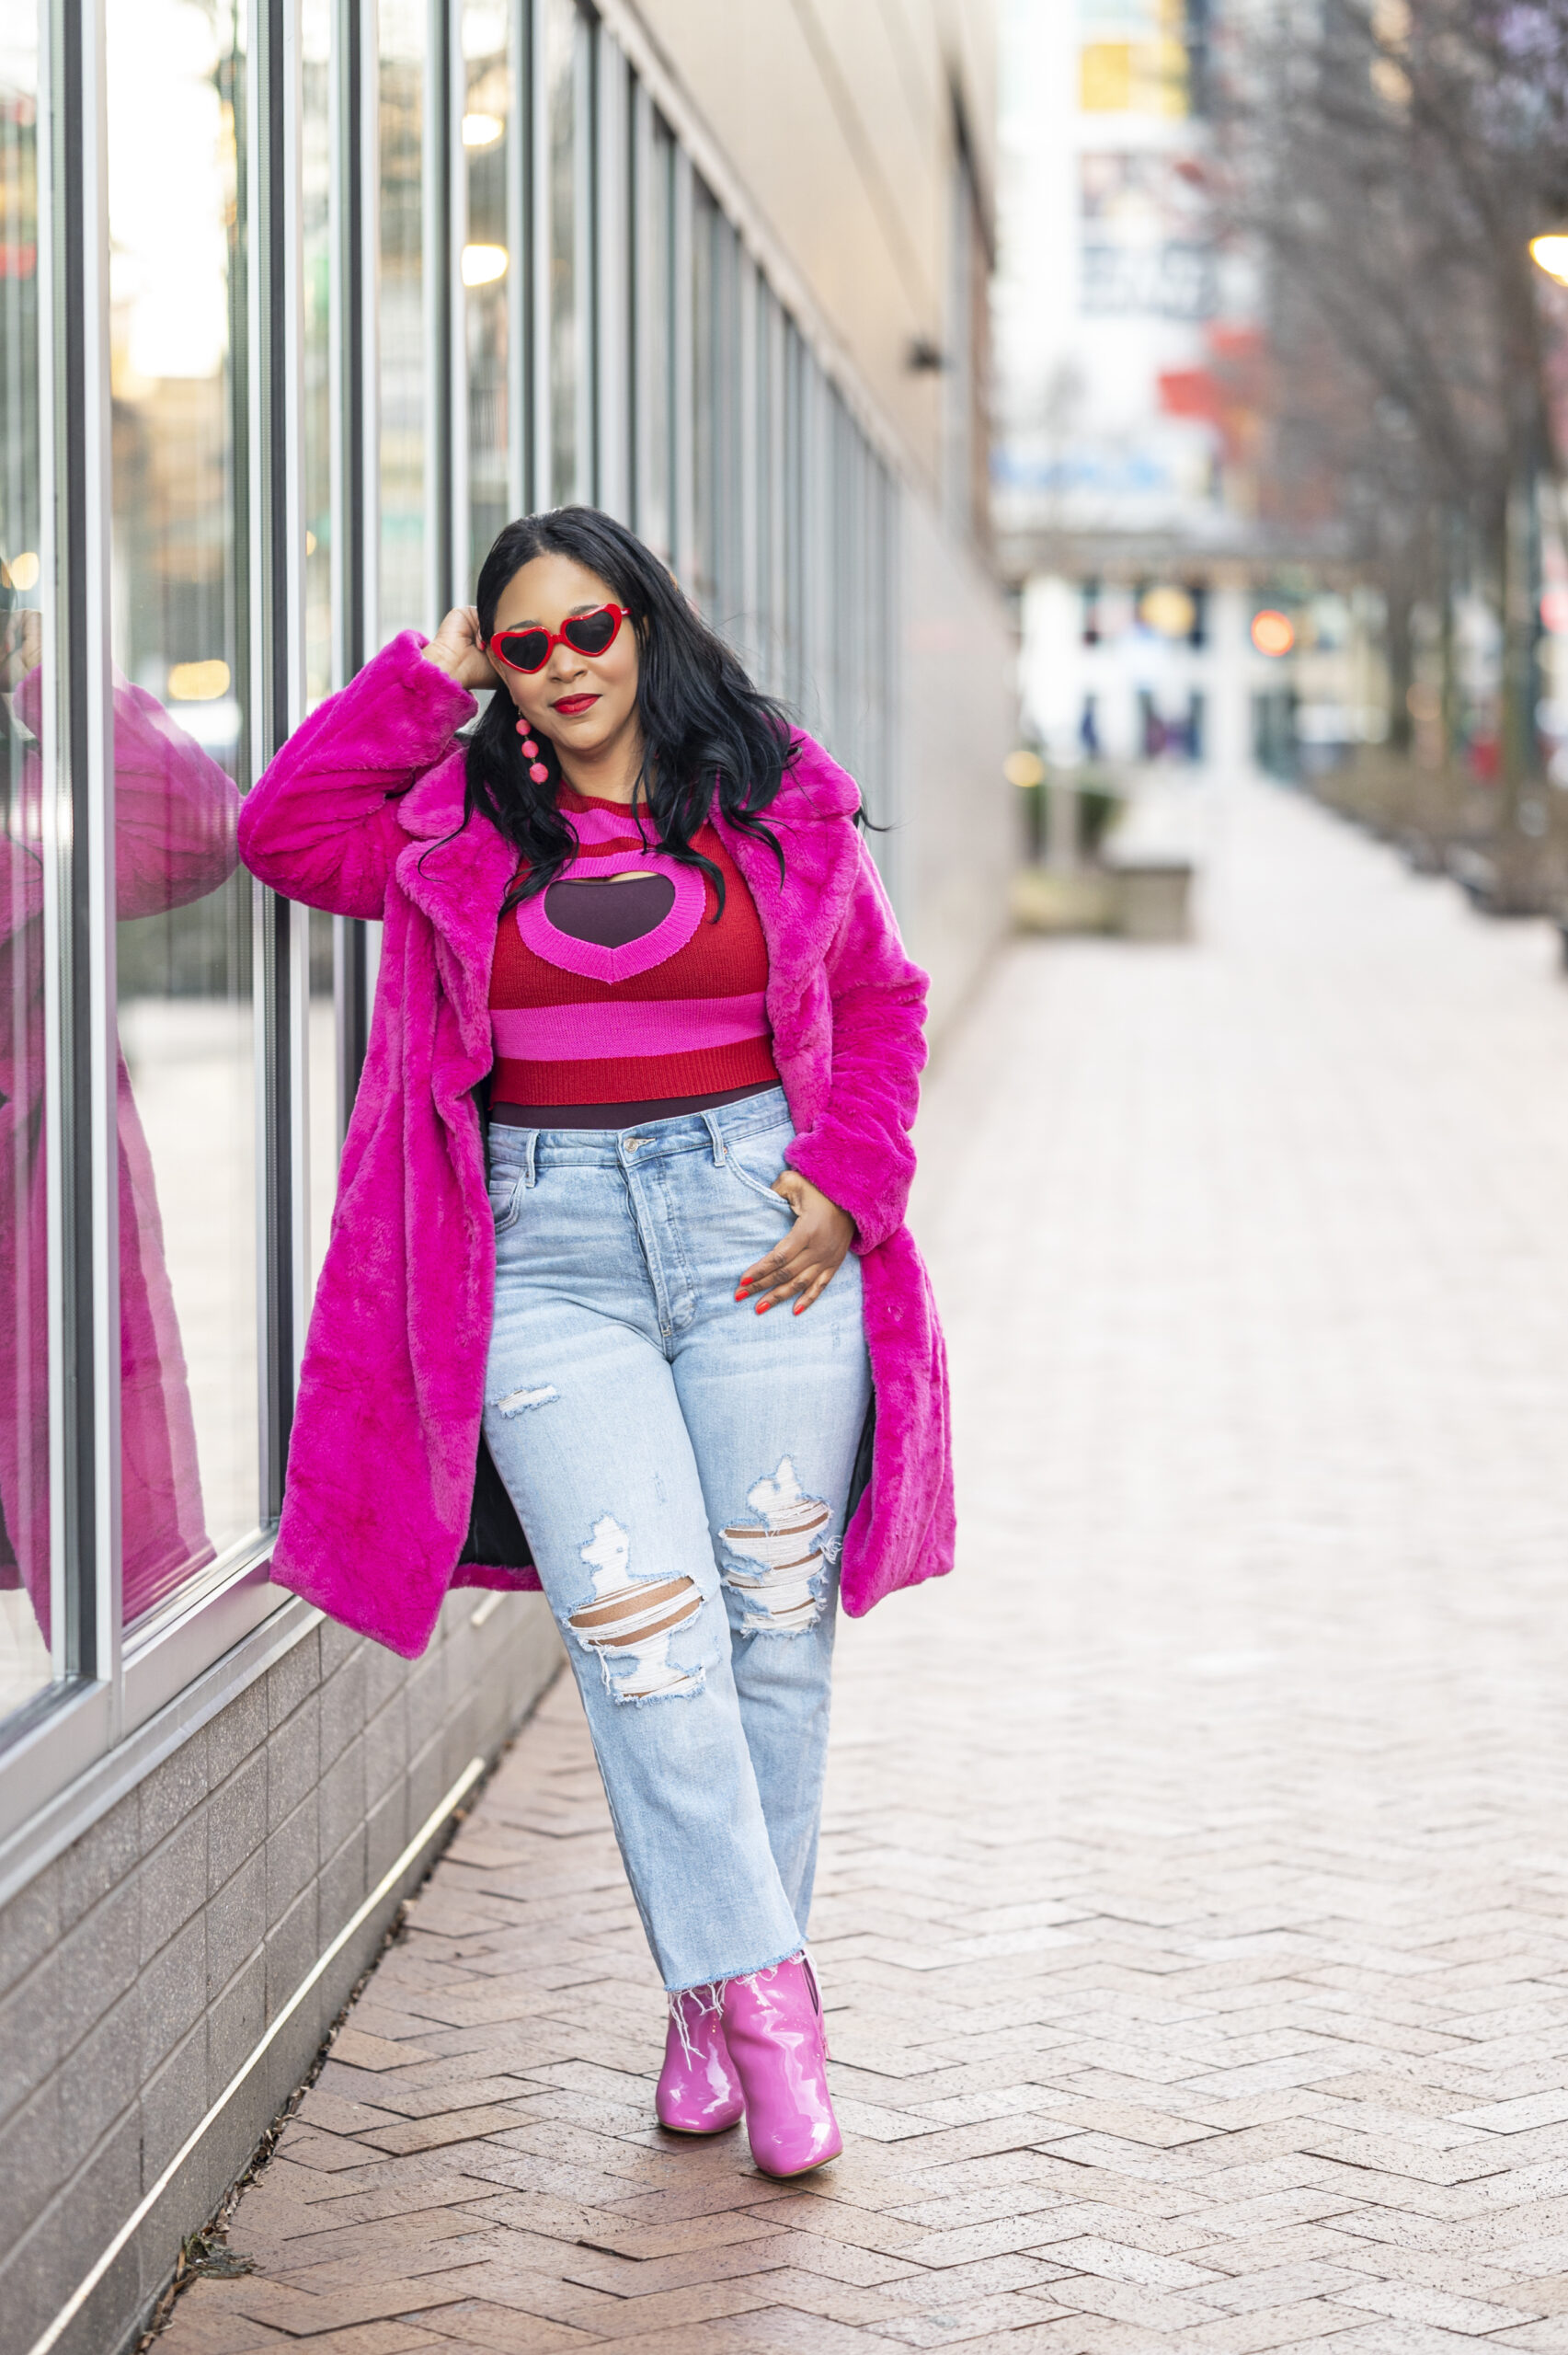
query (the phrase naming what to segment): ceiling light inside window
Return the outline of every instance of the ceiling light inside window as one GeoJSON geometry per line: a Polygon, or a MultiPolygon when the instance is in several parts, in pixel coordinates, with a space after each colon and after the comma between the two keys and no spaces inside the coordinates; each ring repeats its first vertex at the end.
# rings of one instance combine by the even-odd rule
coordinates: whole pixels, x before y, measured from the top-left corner
{"type": "Polygon", "coordinates": [[[493,282],[503,277],[508,266],[508,253],[504,247],[485,244],[471,244],[464,247],[462,258],[462,277],[464,286],[474,288],[493,282]]]}
{"type": "Polygon", "coordinates": [[[167,693],[171,700],[200,702],[214,700],[227,694],[231,682],[230,668],[223,660],[213,659],[177,663],[170,667],[167,683],[167,693]]]}

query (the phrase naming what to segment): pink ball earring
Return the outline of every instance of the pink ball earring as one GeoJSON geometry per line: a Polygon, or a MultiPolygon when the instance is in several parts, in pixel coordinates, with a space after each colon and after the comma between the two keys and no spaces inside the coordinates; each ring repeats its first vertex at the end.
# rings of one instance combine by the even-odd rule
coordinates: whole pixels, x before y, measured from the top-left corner
{"type": "Polygon", "coordinates": [[[529,725],[524,719],[516,723],[518,733],[522,740],[521,749],[524,756],[531,762],[530,776],[537,785],[548,782],[548,769],[539,758],[539,748],[531,732],[529,725]]]}

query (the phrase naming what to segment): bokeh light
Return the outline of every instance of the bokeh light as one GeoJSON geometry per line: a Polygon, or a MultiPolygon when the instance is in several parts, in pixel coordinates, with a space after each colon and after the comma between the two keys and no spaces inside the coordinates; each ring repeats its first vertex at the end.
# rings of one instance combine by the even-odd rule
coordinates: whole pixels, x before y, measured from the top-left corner
{"type": "Polygon", "coordinates": [[[1296,642],[1296,630],[1288,616],[1275,609],[1265,609],[1255,615],[1251,626],[1251,638],[1257,651],[1271,658],[1278,658],[1289,653],[1296,642]]]}

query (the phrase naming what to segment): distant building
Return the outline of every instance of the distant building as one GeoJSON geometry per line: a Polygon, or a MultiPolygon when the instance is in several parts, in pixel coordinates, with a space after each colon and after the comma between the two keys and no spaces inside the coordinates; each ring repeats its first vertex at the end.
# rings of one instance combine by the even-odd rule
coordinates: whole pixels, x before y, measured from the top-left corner
{"type": "MultiPolygon", "coordinates": [[[[1260,652],[1251,625],[1279,596],[1254,534],[1262,357],[1256,284],[1248,258],[1218,237],[1209,207],[1210,13],[1173,0],[1068,0],[1058,7],[1009,0],[1002,16],[1001,265],[997,301],[1000,432],[993,466],[994,511],[1002,565],[1024,588],[1024,686],[1027,723],[1054,758],[1233,764],[1260,753],[1271,765],[1288,765],[1295,739],[1292,652],[1260,652]]],[[[1292,621],[1292,647],[1319,636],[1318,620],[1303,609],[1292,621]]]]}

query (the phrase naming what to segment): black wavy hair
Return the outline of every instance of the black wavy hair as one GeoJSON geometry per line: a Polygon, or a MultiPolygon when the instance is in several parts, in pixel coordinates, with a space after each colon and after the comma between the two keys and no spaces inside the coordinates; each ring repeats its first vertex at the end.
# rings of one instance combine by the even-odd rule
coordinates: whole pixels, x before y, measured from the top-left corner
{"type": "MultiPolygon", "coordinates": [[[[637,707],[645,749],[634,799],[647,812],[660,848],[671,857],[700,868],[714,881],[722,912],[725,882],[716,866],[692,846],[692,837],[716,804],[733,826],[770,845],[784,875],[784,853],[776,836],[761,821],[795,756],[789,721],[782,706],[755,687],[732,652],[690,605],[668,570],[635,535],[607,513],[574,504],[523,517],[504,526],[485,559],[475,590],[479,628],[487,642],[505,588],[521,568],[544,553],[571,557],[603,580],[630,615],[640,655],[637,707]]],[[[556,804],[563,775],[555,744],[542,730],[533,731],[547,778],[536,783],[521,752],[515,708],[505,690],[497,690],[467,743],[464,823],[477,811],[487,817],[527,863],[527,873],[509,892],[507,907],[545,890],[577,852],[576,832],[556,804]]]]}

